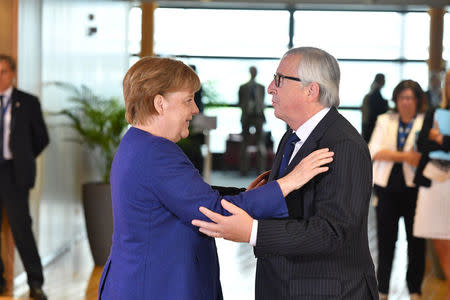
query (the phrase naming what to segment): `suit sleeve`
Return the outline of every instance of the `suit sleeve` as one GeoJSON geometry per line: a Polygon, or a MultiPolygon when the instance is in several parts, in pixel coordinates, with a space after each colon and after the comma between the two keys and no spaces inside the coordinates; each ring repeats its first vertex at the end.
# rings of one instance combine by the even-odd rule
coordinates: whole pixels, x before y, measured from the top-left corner
{"type": "Polygon", "coordinates": [[[244,87],[242,86],[240,86],[238,93],[238,106],[242,109],[244,109],[244,90],[243,92],[244,87]]]}
{"type": "Polygon", "coordinates": [[[32,138],[33,155],[36,157],[42,152],[49,142],[49,138],[46,125],[44,121],[43,116],[41,109],[40,104],[37,98],[34,98],[32,102],[31,117],[30,123],[32,138]]]}
{"type": "Polygon", "coordinates": [[[229,187],[217,186],[211,186],[212,189],[218,191],[221,196],[234,195],[236,195],[242,192],[244,192],[247,190],[244,188],[229,187]]]}
{"type": "Polygon", "coordinates": [[[284,197],[277,182],[273,182],[265,185],[257,189],[231,196],[221,196],[218,191],[214,190],[206,183],[181,150],[175,145],[168,145],[161,151],[157,151],[155,160],[159,166],[151,168],[155,171],[151,177],[150,184],[155,195],[164,206],[179,218],[190,224],[192,219],[200,219],[210,221],[209,219],[199,212],[199,207],[203,206],[221,214],[228,215],[230,214],[222,208],[220,200],[224,198],[245,210],[251,216],[258,219],[263,218],[282,217],[286,217],[288,212],[284,197]]]}
{"type": "Polygon", "coordinates": [[[355,236],[354,231],[360,231],[361,226],[367,226],[366,222],[372,182],[371,169],[371,162],[367,151],[353,142],[349,141],[337,143],[333,148],[334,154],[334,160],[330,166],[329,171],[316,177],[303,187],[312,193],[315,208],[314,215],[308,219],[260,220],[258,225],[257,240],[255,250],[256,256],[271,255],[293,256],[302,255],[324,254],[331,253],[341,246],[348,239],[355,236]]]}
{"type": "Polygon", "coordinates": [[[423,153],[427,153],[438,150],[449,151],[450,149],[450,136],[444,134],[443,146],[433,141],[428,138],[430,130],[433,126],[434,117],[435,109],[428,111],[425,117],[422,128],[419,134],[417,145],[419,152],[423,153]]]}

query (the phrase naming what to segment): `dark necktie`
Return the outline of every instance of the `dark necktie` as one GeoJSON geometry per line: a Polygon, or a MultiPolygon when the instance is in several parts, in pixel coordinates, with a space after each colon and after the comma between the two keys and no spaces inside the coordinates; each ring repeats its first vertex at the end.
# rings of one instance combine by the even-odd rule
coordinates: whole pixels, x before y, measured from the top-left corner
{"type": "Polygon", "coordinates": [[[3,95],[0,95],[0,162],[2,162],[4,160],[3,155],[3,141],[4,133],[3,135],[4,121],[4,110],[3,99],[3,95]]]}
{"type": "Polygon", "coordinates": [[[295,147],[295,144],[300,140],[296,133],[292,133],[285,145],[284,151],[281,164],[280,163],[280,168],[278,174],[278,178],[282,177],[284,174],[285,170],[287,167],[292,154],[295,147]]]}

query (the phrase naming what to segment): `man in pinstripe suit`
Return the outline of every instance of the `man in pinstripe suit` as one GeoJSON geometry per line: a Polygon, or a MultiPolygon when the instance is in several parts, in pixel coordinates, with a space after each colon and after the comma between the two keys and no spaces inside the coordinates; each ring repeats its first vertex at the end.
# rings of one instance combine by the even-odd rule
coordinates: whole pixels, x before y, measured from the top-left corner
{"type": "Polygon", "coordinates": [[[275,116],[285,121],[290,128],[281,140],[268,180],[274,180],[291,171],[303,158],[316,149],[328,148],[335,153],[333,162],[329,166],[329,171],[318,175],[300,189],[293,192],[286,197],[289,214],[287,219],[254,220],[242,210],[225,201],[222,203],[233,215],[224,217],[201,207],[201,211],[215,223],[193,221],[193,225],[201,226],[201,231],[209,235],[252,244],[257,258],[256,300],[303,299],[350,299],[355,300],[378,299],[377,286],[373,264],[368,245],[367,220],[372,181],[371,158],[366,144],[355,128],[335,109],[339,104],[339,89],[340,71],[336,59],[324,51],[316,48],[302,47],[289,50],[282,58],[268,90],[273,97],[272,101],[275,111],[275,116]],[[289,156],[289,162],[285,170],[280,169],[284,156],[289,156]],[[292,153],[285,151],[292,142],[292,153]]]}

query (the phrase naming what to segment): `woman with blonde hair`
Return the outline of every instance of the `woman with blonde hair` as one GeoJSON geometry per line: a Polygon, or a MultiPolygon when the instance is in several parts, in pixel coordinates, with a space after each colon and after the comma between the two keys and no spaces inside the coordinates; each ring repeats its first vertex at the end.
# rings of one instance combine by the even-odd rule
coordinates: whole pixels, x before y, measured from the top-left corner
{"type": "MultiPolygon", "coordinates": [[[[418,150],[422,153],[422,157],[419,163],[414,181],[419,187],[420,185],[414,225],[414,235],[420,237],[432,239],[434,247],[437,253],[445,275],[447,280],[447,289],[446,300],[450,300],[450,195],[450,161],[434,159],[430,158],[430,152],[440,150],[448,153],[450,150],[450,136],[441,133],[439,126],[436,120],[436,108],[432,108],[427,113],[421,130],[419,135],[417,144],[418,150]]],[[[446,74],[445,81],[442,93],[442,101],[438,109],[450,110],[450,69],[446,74]]]]}
{"type": "MultiPolygon", "coordinates": [[[[200,87],[199,78],[193,70],[180,61],[167,58],[145,57],[134,64],[125,75],[123,86],[127,120],[132,126],[124,136],[114,158],[111,170],[111,188],[114,224],[113,241],[110,256],[104,268],[99,287],[99,299],[110,300],[139,299],[152,300],[172,299],[195,300],[222,300],[217,253],[214,239],[202,234],[190,222],[194,219],[208,220],[198,209],[201,205],[222,214],[227,213],[221,206],[222,195],[203,181],[202,177],[176,143],[189,135],[189,124],[193,116],[199,112],[194,100],[194,94],[200,87]]],[[[280,218],[289,216],[284,196],[303,185],[317,174],[327,171],[322,165],[331,162],[333,153],[325,149],[315,151],[300,163],[293,172],[280,179],[266,184],[258,178],[249,186],[249,191],[223,197],[242,208],[254,218],[280,218]]]]}

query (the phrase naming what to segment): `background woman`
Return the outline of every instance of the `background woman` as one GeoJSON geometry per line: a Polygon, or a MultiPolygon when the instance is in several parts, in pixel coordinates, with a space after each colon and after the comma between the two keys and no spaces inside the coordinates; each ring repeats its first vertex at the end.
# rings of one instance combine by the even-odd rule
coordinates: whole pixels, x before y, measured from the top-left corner
{"type": "Polygon", "coordinates": [[[392,98],[395,103],[395,110],[379,116],[369,144],[369,148],[374,162],[374,189],[379,201],[376,208],[378,247],[378,266],[377,275],[381,300],[386,299],[389,291],[389,284],[395,247],[397,239],[399,217],[403,217],[405,225],[408,243],[408,259],[407,284],[412,299],[417,299],[421,293],[421,287],[424,271],[424,257],[425,245],[423,239],[413,237],[412,230],[417,197],[417,189],[413,182],[415,168],[419,162],[420,154],[413,150],[415,138],[415,133],[421,129],[423,121],[423,115],[419,112],[423,99],[423,91],[417,82],[410,80],[406,80],[401,82],[395,87],[392,98]]]}
{"type": "MultiPolygon", "coordinates": [[[[208,300],[223,299],[219,278],[219,267],[214,239],[201,234],[190,222],[194,219],[207,219],[198,209],[202,206],[221,213],[227,213],[221,206],[219,193],[206,184],[186,156],[175,143],[189,134],[188,128],[193,116],[199,112],[194,100],[194,92],[200,88],[200,82],[194,71],[181,62],[166,58],[146,57],[134,64],[125,75],[123,86],[127,120],[132,126],[124,136],[113,162],[111,172],[111,187],[113,206],[114,227],[113,242],[110,256],[104,268],[99,288],[99,298],[107,300],[120,299],[158,299],[208,300]]],[[[284,196],[301,186],[314,176],[329,169],[320,165],[331,162],[331,153],[326,150],[318,150],[302,161],[293,172],[279,180],[262,185],[258,178],[251,186],[262,186],[247,192],[224,198],[242,208],[255,218],[269,218],[286,217],[288,213],[284,196]]]]}
{"type": "MultiPolygon", "coordinates": [[[[439,150],[450,151],[450,136],[441,133],[435,119],[435,113],[436,109],[431,109],[426,114],[422,129],[419,135],[417,146],[422,155],[416,172],[415,183],[420,186],[414,226],[414,235],[420,237],[432,239],[434,247],[438,255],[445,275],[447,279],[447,289],[446,300],[450,300],[450,195],[450,179],[447,178],[450,171],[450,161],[445,161],[433,160],[429,158],[429,152],[439,150]],[[438,168],[446,178],[435,177],[423,170],[430,164],[438,168]]],[[[450,110],[450,71],[447,71],[442,94],[442,101],[439,108],[450,110]]]]}

